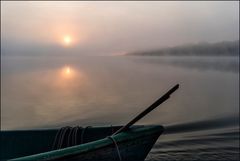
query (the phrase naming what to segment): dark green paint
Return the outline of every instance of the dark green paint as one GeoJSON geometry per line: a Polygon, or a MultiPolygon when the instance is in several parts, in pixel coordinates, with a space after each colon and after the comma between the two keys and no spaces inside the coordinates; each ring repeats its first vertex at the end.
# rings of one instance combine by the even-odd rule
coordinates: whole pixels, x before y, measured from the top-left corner
{"type": "MultiPolygon", "coordinates": [[[[9,159],[21,161],[29,160],[33,161],[42,160],[82,160],[86,161],[101,160],[103,161],[118,160],[116,148],[113,143],[110,139],[105,137],[112,135],[111,134],[120,128],[120,126],[116,127],[92,127],[86,130],[84,136],[83,144],[70,147],[63,148],[58,150],[53,150],[51,149],[53,141],[58,129],[32,130],[10,131],[1,131],[1,160],[5,160],[9,159]]],[[[144,160],[161,133],[163,132],[163,126],[134,126],[127,131],[126,131],[113,136],[117,143],[122,157],[124,161],[139,161],[144,160]]],[[[81,131],[78,136],[80,138],[81,131]]]]}

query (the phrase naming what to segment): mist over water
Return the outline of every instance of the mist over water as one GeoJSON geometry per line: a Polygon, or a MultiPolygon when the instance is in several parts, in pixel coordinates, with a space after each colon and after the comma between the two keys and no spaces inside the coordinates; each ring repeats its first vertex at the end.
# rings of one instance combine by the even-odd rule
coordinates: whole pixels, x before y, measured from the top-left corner
{"type": "Polygon", "coordinates": [[[179,67],[183,67],[189,69],[193,69],[202,71],[202,70],[206,71],[210,70],[226,72],[231,72],[238,73],[239,71],[239,58],[236,56],[219,56],[221,57],[215,56],[203,56],[205,57],[199,56],[161,56],[161,58],[158,58],[158,56],[156,57],[146,57],[144,60],[141,56],[138,61],[143,61],[147,63],[154,64],[161,64],[179,67]]]}
{"type": "Polygon", "coordinates": [[[239,115],[239,57],[143,57],[105,56],[77,57],[71,56],[53,57],[49,56],[37,57],[18,56],[8,57],[2,57],[1,88],[1,129],[19,129],[61,127],[67,125],[72,126],[76,125],[85,126],[121,125],[126,123],[137,114],[157,99],[176,83],[180,83],[180,89],[172,95],[170,99],[144,118],[137,124],[160,124],[165,126],[165,132],[159,139],[146,160],[238,160],[239,156],[239,115]]]}

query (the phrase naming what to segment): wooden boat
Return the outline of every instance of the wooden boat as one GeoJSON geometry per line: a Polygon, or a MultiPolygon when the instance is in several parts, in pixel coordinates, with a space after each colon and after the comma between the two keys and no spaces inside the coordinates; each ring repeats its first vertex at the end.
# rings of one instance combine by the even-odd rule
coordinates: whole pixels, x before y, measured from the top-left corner
{"type": "Polygon", "coordinates": [[[60,129],[30,130],[8,131],[1,131],[1,160],[6,160],[25,161],[29,160],[33,161],[52,160],[86,161],[112,161],[116,160],[129,161],[142,161],[144,160],[154,144],[163,131],[163,126],[132,126],[129,130],[117,134],[113,136],[110,135],[121,127],[117,126],[113,127],[102,127],[76,128],[69,128],[71,127],[60,129]]]}
{"type": "Polygon", "coordinates": [[[163,133],[163,126],[132,126],[140,119],[157,107],[163,102],[169,98],[171,94],[179,88],[178,83],[165,94],[133,119],[124,126],[83,128],[75,127],[74,128],[68,127],[57,129],[33,130],[5,131],[1,131],[0,140],[0,160],[29,161],[50,161],[57,160],[61,161],[65,160],[70,161],[137,161],[143,161],[160,135],[163,133]]]}

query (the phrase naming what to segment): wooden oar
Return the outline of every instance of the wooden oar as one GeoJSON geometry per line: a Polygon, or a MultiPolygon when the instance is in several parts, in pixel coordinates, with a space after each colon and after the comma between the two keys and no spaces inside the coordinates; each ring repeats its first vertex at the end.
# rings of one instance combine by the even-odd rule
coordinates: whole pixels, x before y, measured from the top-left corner
{"type": "Polygon", "coordinates": [[[151,105],[146,109],[138,115],[128,123],[124,126],[115,132],[113,135],[115,135],[126,130],[135,123],[146,115],[161,104],[162,103],[168,99],[169,98],[171,97],[169,96],[179,88],[179,84],[176,85],[172,88],[160,98],[151,105]]]}

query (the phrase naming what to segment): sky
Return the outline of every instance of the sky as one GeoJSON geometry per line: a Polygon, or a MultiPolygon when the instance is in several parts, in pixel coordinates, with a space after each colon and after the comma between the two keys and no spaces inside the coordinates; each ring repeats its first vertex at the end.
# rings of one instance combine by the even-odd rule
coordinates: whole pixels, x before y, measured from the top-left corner
{"type": "Polygon", "coordinates": [[[184,1],[180,2],[172,1],[153,1],[149,2],[145,1],[83,1],[74,1],[70,2],[62,1],[32,1],[23,1],[19,2],[13,1],[6,2],[1,1],[1,51],[5,54],[20,54],[36,55],[51,54],[60,55],[66,53],[73,53],[79,55],[116,55],[136,51],[156,49],[175,46],[205,42],[215,42],[239,40],[239,1],[206,1],[184,1]]]}

